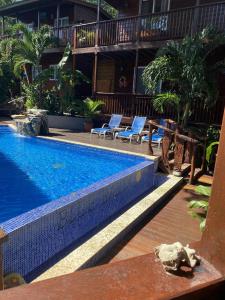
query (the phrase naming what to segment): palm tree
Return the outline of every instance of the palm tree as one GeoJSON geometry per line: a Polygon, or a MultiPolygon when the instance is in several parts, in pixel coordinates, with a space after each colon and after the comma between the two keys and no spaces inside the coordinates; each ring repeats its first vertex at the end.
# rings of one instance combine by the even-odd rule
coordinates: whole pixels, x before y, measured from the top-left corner
{"type": "Polygon", "coordinates": [[[18,39],[14,40],[15,45],[14,56],[14,71],[17,77],[21,77],[21,70],[23,69],[25,74],[26,80],[28,84],[31,83],[28,73],[28,66],[30,67],[39,68],[41,59],[44,51],[47,48],[52,44],[53,40],[51,33],[51,30],[49,26],[42,26],[39,30],[35,31],[29,31],[25,24],[20,23],[13,26],[13,31],[15,34],[19,32],[22,36],[22,39],[18,39]]]}
{"type": "Polygon", "coordinates": [[[143,81],[147,89],[151,93],[156,94],[159,82],[161,81],[166,82],[169,87],[165,93],[156,96],[153,101],[155,109],[161,112],[163,111],[166,105],[174,105],[177,109],[178,121],[182,127],[186,127],[189,118],[191,114],[191,110],[192,104],[196,101],[203,101],[204,105],[213,105],[217,99],[218,93],[217,79],[218,71],[221,66],[221,63],[212,63],[210,56],[216,48],[225,43],[225,35],[216,33],[212,28],[207,28],[193,37],[186,37],[180,42],[171,41],[163,48],[158,51],[156,59],[145,68],[143,76],[143,81]]]}

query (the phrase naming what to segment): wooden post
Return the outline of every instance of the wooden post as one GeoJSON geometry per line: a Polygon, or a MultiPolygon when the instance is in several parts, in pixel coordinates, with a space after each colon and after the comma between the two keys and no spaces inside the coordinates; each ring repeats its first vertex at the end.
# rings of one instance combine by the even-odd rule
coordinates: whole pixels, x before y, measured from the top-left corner
{"type": "Polygon", "coordinates": [[[59,25],[60,11],[60,5],[58,2],[57,7],[57,11],[56,16],[57,14],[56,18],[57,22],[56,20],[57,28],[57,37],[59,40],[59,25]]]}
{"type": "Polygon", "coordinates": [[[37,20],[38,18],[37,23],[37,28],[40,29],[40,11],[38,9],[38,15],[37,20]]]}
{"type": "Polygon", "coordinates": [[[133,82],[133,94],[136,94],[137,90],[136,85],[137,87],[137,77],[138,73],[137,75],[138,69],[139,55],[139,51],[138,49],[136,50],[135,61],[134,73],[133,82]]]}
{"type": "Polygon", "coordinates": [[[192,26],[191,29],[191,35],[195,35],[195,34],[197,30],[198,21],[199,17],[199,10],[198,6],[200,5],[200,0],[196,0],[196,5],[195,5],[196,7],[194,11],[193,20],[192,26]]]}
{"type": "Polygon", "coordinates": [[[189,184],[193,184],[195,176],[196,162],[196,146],[195,144],[191,144],[192,150],[191,165],[191,169],[190,173],[189,184]]]}
{"type": "Polygon", "coordinates": [[[142,8],[143,0],[139,0],[139,6],[138,15],[141,16],[142,12],[142,8]]]}
{"type": "Polygon", "coordinates": [[[200,254],[221,272],[224,277],[225,275],[225,257],[224,253],[225,245],[225,186],[224,181],[225,159],[225,109],[224,111],[224,115],[217,158],[216,163],[213,182],[211,200],[210,198],[208,214],[206,224],[206,228],[203,234],[201,242],[201,250],[200,254]]]}
{"type": "Polygon", "coordinates": [[[76,69],[76,54],[73,54],[72,57],[72,67],[73,73],[76,69]]]}
{"type": "Polygon", "coordinates": [[[150,122],[149,127],[149,153],[152,157],[154,154],[152,146],[152,138],[153,130],[153,126],[150,122]]]}
{"type": "Polygon", "coordinates": [[[5,32],[4,23],[4,15],[2,18],[2,34],[3,36],[5,32]]]}
{"type": "Polygon", "coordinates": [[[76,16],[76,4],[74,4],[73,9],[73,24],[75,24],[76,16]]]}
{"type": "Polygon", "coordinates": [[[96,31],[95,42],[95,46],[97,47],[99,43],[99,29],[100,23],[99,25],[100,19],[100,10],[101,0],[98,0],[97,5],[97,20],[96,31]]]}
{"type": "Polygon", "coordinates": [[[97,90],[97,77],[98,61],[98,54],[99,53],[95,52],[94,62],[94,66],[93,79],[93,96],[96,94],[97,90]]]}

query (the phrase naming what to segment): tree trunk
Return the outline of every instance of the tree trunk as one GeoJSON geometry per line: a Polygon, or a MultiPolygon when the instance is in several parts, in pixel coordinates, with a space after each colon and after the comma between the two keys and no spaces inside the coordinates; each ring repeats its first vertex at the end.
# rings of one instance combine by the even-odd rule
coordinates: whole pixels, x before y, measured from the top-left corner
{"type": "Polygon", "coordinates": [[[26,65],[24,65],[24,70],[26,78],[28,84],[30,84],[30,82],[27,70],[26,65]]]}

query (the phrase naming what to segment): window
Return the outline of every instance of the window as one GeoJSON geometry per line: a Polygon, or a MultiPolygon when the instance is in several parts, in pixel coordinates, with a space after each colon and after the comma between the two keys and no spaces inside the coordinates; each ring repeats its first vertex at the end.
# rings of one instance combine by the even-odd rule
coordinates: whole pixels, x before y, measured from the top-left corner
{"type": "MultiPolygon", "coordinates": [[[[59,18],[59,24],[58,22],[59,28],[61,27],[64,27],[69,26],[69,17],[61,17],[63,18],[59,18]]],[[[55,19],[54,23],[54,27],[57,27],[57,19],[55,19]]]]}
{"type": "Polygon", "coordinates": [[[52,81],[56,81],[57,79],[57,65],[50,65],[50,67],[49,67],[51,72],[50,73],[50,78],[48,78],[52,81]]]}
{"type": "Polygon", "coordinates": [[[164,12],[169,10],[170,6],[170,0],[142,0],[142,14],[155,13],[164,12]]]}
{"type": "Polygon", "coordinates": [[[32,80],[36,80],[35,79],[42,71],[42,67],[40,64],[38,67],[34,66],[32,66],[32,80]]]}
{"type": "Polygon", "coordinates": [[[34,29],[34,23],[30,23],[25,26],[27,27],[28,31],[32,32],[34,29]]]}

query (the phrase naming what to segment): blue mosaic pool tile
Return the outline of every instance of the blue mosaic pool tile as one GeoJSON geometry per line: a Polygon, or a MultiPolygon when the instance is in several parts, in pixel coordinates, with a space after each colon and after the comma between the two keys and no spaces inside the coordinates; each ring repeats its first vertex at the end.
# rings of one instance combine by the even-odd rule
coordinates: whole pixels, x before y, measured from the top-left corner
{"type": "Polygon", "coordinates": [[[37,208],[20,216],[2,224],[1,225],[10,237],[3,247],[4,255],[4,273],[17,272],[25,276],[43,264],[52,257],[102,224],[103,224],[113,216],[124,209],[127,205],[131,205],[138,197],[151,189],[157,184],[154,173],[154,163],[148,160],[123,172],[119,173],[92,185],[85,189],[61,198],[60,199],[37,208]]]}

